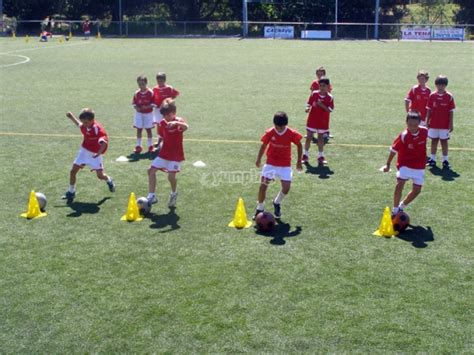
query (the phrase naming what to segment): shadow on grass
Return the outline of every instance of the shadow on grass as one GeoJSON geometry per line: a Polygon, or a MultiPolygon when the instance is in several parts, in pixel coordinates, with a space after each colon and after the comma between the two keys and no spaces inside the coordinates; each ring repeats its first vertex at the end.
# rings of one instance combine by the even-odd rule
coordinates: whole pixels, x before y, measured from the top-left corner
{"type": "Polygon", "coordinates": [[[169,227],[168,229],[162,230],[158,232],[165,233],[176,230],[182,228],[178,224],[180,217],[176,213],[176,207],[170,207],[168,213],[164,214],[157,215],[152,213],[147,217],[154,223],[150,225],[150,228],[155,229],[163,229],[169,227]]]}
{"type": "Polygon", "coordinates": [[[431,227],[428,226],[425,228],[421,226],[410,226],[410,227],[401,233],[397,236],[398,238],[411,243],[413,247],[418,248],[426,248],[428,245],[425,243],[434,241],[434,235],[432,231],[431,227]]]}
{"type": "Polygon", "coordinates": [[[136,162],[142,160],[152,160],[156,157],[157,153],[155,152],[151,153],[149,152],[145,152],[143,153],[132,153],[127,156],[128,161],[131,162],[136,162]]]}
{"type": "Polygon", "coordinates": [[[112,197],[104,197],[104,198],[97,202],[98,203],[84,202],[79,202],[75,201],[71,202],[67,202],[67,206],[53,206],[59,208],[64,207],[68,207],[70,208],[74,211],[68,214],[67,213],[67,217],[79,217],[83,214],[95,214],[99,212],[100,211],[100,207],[103,203],[111,198],[112,197]]]}
{"type": "Polygon", "coordinates": [[[304,165],[306,165],[306,173],[309,174],[317,175],[321,179],[329,179],[331,175],[335,174],[334,173],[328,166],[320,165],[314,166],[308,163],[304,165]]]}
{"type": "Polygon", "coordinates": [[[290,224],[284,222],[277,218],[274,229],[272,231],[267,233],[261,232],[256,229],[256,234],[259,235],[272,238],[270,241],[271,244],[280,246],[286,244],[285,238],[294,237],[300,235],[303,227],[297,226],[293,231],[290,224]]]}
{"type": "Polygon", "coordinates": [[[460,177],[460,174],[448,168],[449,169],[445,168],[440,169],[439,167],[435,166],[434,167],[430,167],[429,170],[432,174],[436,176],[441,176],[442,180],[450,182],[450,181],[454,181],[456,178],[460,177]]]}

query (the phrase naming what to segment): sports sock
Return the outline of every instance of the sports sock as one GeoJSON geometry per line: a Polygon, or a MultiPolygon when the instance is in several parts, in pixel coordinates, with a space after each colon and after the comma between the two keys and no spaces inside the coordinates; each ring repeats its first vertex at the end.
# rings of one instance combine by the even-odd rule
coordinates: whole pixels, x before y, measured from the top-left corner
{"type": "Polygon", "coordinates": [[[399,211],[399,207],[393,207],[392,210],[392,214],[397,214],[399,211]]]}
{"type": "Polygon", "coordinates": [[[304,155],[308,155],[307,156],[309,155],[309,150],[304,150],[304,155]]]}
{"type": "Polygon", "coordinates": [[[431,154],[431,158],[432,160],[436,160],[436,154],[431,154]]]}
{"type": "Polygon", "coordinates": [[[279,191],[279,192],[273,201],[276,204],[281,204],[282,201],[286,195],[281,191],[279,191]]]}
{"type": "Polygon", "coordinates": [[[153,145],[152,140],[152,138],[147,138],[147,142],[148,146],[149,147],[153,145]]]}
{"type": "Polygon", "coordinates": [[[258,203],[257,201],[257,205],[256,209],[260,211],[263,211],[264,209],[264,203],[258,203]]]}
{"type": "Polygon", "coordinates": [[[324,152],[318,152],[318,158],[323,157],[324,157],[324,152]]]}
{"type": "Polygon", "coordinates": [[[404,210],[406,207],[406,205],[402,202],[400,203],[398,208],[400,209],[398,210],[404,210]]]}
{"type": "Polygon", "coordinates": [[[448,161],[448,155],[444,156],[442,158],[443,163],[445,161],[448,161]]]}
{"type": "Polygon", "coordinates": [[[137,138],[137,146],[140,146],[141,148],[142,142],[142,138],[137,138]]]}
{"type": "Polygon", "coordinates": [[[147,196],[147,199],[150,200],[155,198],[155,193],[149,192],[147,196]]]}
{"type": "Polygon", "coordinates": [[[75,193],[76,189],[76,185],[69,185],[68,192],[73,193],[75,193]]]}

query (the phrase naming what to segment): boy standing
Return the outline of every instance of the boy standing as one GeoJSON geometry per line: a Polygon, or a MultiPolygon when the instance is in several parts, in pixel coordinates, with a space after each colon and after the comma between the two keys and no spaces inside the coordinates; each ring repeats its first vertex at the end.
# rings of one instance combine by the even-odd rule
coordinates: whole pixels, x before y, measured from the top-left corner
{"type": "Polygon", "coordinates": [[[142,132],[144,128],[147,133],[148,152],[152,153],[154,151],[152,137],[152,129],[154,125],[153,118],[153,109],[155,106],[153,96],[153,91],[147,87],[147,79],[144,75],[137,78],[137,82],[139,89],[134,93],[132,104],[135,110],[134,126],[137,130],[137,143],[134,152],[138,155],[142,150],[142,132]]]}
{"type": "Polygon", "coordinates": [[[261,178],[261,182],[258,195],[258,200],[254,219],[260,213],[264,211],[264,204],[269,183],[277,178],[281,180],[281,189],[277,195],[273,200],[274,212],[276,218],[281,218],[281,203],[290,190],[293,172],[291,166],[291,143],[296,144],[298,151],[298,156],[296,166],[298,171],[302,170],[301,158],[302,156],[302,146],[301,142],[302,136],[299,132],[288,127],[288,117],[286,113],[280,111],[275,113],[273,120],[274,127],[267,130],[261,139],[262,144],[257,156],[256,165],[259,169],[262,157],[266,151],[267,160],[262,169],[261,178]]]}
{"type": "Polygon", "coordinates": [[[426,146],[428,134],[428,130],[420,125],[421,118],[418,112],[412,111],[407,113],[406,121],[407,129],[402,132],[395,140],[392,145],[387,162],[383,169],[384,172],[389,172],[391,163],[395,155],[398,154],[397,161],[397,182],[394,193],[394,199],[392,212],[392,216],[396,215],[399,211],[403,211],[407,205],[413,201],[420,194],[424,179],[424,172],[426,161],[426,146]],[[406,197],[400,202],[405,184],[410,178],[413,182],[412,189],[406,197]]]}
{"type": "Polygon", "coordinates": [[[427,162],[428,166],[436,166],[436,156],[438,141],[441,141],[442,153],[442,162],[443,168],[449,169],[450,165],[448,159],[448,141],[450,134],[453,130],[453,123],[455,104],[452,94],[446,90],[448,83],[448,79],[445,75],[440,75],[435,79],[436,91],[430,95],[427,106],[427,114],[426,118],[428,130],[428,135],[431,140],[431,155],[427,162]]]}
{"type": "Polygon", "coordinates": [[[420,126],[426,126],[426,108],[431,91],[426,85],[429,79],[429,75],[427,71],[423,70],[420,70],[417,75],[418,85],[413,86],[408,93],[405,99],[405,108],[407,113],[410,111],[416,111],[420,113],[421,119],[420,126]]]}
{"type": "Polygon", "coordinates": [[[307,163],[309,158],[309,150],[313,137],[314,133],[317,133],[318,151],[318,165],[328,164],[324,157],[324,134],[329,132],[329,126],[330,114],[334,108],[334,103],[332,95],[328,91],[330,84],[329,78],[323,77],[319,81],[319,90],[312,93],[307,103],[306,112],[309,112],[306,128],[307,132],[305,144],[305,148],[302,160],[303,163],[307,163]]]}
{"type": "Polygon", "coordinates": [[[76,176],[79,170],[87,165],[96,172],[98,179],[106,181],[108,187],[111,192],[115,192],[115,185],[112,179],[104,173],[103,160],[102,156],[106,151],[108,147],[108,136],[104,129],[99,123],[95,121],[95,114],[93,110],[85,107],[81,112],[78,120],[70,111],[66,115],[75,125],[79,127],[83,136],[83,141],[81,147],[70,172],[70,181],[68,190],[62,198],[72,202],[75,197],[76,189],[76,176]]]}
{"type": "Polygon", "coordinates": [[[159,135],[163,140],[163,144],[157,156],[153,161],[148,171],[149,183],[149,192],[147,198],[150,204],[158,203],[155,193],[156,189],[156,171],[160,170],[168,174],[168,180],[171,186],[171,192],[169,196],[168,205],[171,208],[176,206],[177,196],[177,182],[176,175],[180,170],[181,163],[184,159],[183,138],[183,132],[188,129],[188,125],[184,119],[176,116],[177,107],[172,99],[167,99],[161,104],[160,112],[163,117],[158,126],[159,135]]]}
{"type": "MultiPolygon", "coordinates": [[[[174,99],[180,94],[178,90],[175,89],[171,86],[166,84],[166,73],[160,72],[156,75],[157,85],[153,89],[154,99],[154,103],[156,106],[154,110],[154,122],[157,126],[157,132],[159,128],[159,124],[162,119],[162,116],[160,112],[160,108],[162,104],[165,100],[169,98],[174,99]]],[[[159,149],[161,144],[161,138],[158,133],[158,140],[155,146],[159,149]]]]}
{"type": "MultiPolygon", "coordinates": [[[[312,81],[310,88],[310,94],[311,94],[315,91],[319,90],[319,81],[322,77],[326,77],[326,71],[324,67],[322,66],[321,66],[317,68],[316,73],[316,79],[312,81]]],[[[332,92],[332,87],[333,86],[329,85],[328,90],[329,94],[330,93],[332,92]]]]}

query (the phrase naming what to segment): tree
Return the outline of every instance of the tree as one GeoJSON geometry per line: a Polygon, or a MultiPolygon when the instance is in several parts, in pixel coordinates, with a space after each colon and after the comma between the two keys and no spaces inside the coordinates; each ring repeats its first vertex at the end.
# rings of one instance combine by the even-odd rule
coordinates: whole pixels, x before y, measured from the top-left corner
{"type": "Polygon", "coordinates": [[[460,5],[460,9],[456,16],[456,21],[459,23],[469,24],[473,24],[474,22],[474,5],[472,0],[455,0],[454,2],[460,5]]]}

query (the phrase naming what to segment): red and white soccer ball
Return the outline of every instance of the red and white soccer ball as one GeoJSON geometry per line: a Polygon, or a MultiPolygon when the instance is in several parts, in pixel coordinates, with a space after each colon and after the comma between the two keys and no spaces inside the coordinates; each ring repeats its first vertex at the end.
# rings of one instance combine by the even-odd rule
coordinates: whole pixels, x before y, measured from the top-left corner
{"type": "Polygon", "coordinates": [[[393,226],[395,231],[402,232],[408,227],[410,222],[410,218],[408,214],[402,211],[399,211],[392,219],[393,226]]]}

